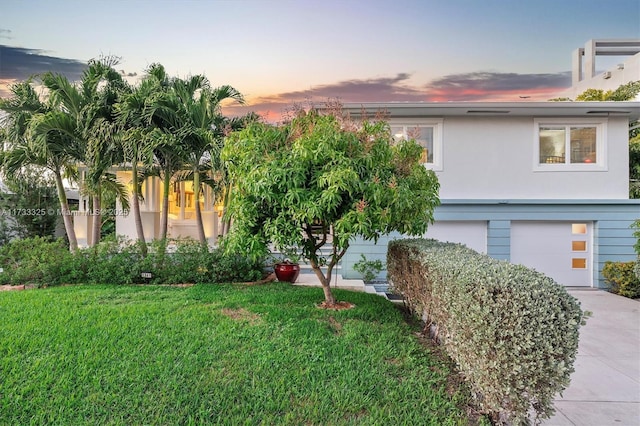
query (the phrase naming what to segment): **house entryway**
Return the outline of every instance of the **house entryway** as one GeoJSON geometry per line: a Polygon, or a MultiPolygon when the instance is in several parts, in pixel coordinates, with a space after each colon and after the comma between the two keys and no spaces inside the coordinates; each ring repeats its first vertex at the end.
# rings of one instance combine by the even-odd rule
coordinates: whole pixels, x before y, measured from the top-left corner
{"type": "Polygon", "coordinates": [[[511,226],[511,263],[520,264],[530,267],[551,277],[564,286],[576,286],[589,287],[593,285],[593,222],[570,221],[555,222],[539,221],[512,221],[511,226]]]}

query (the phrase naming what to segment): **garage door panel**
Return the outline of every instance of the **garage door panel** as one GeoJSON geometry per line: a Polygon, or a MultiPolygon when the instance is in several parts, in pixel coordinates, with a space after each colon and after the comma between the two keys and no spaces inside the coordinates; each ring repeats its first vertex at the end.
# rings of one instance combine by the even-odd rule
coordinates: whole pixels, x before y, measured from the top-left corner
{"type": "Polygon", "coordinates": [[[468,247],[481,253],[487,253],[487,222],[483,221],[437,221],[428,228],[425,237],[435,239],[440,241],[464,244],[468,247]]]}
{"type": "Polygon", "coordinates": [[[511,263],[522,264],[537,270],[555,279],[558,283],[568,286],[592,286],[592,238],[593,224],[586,222],[512,222],[511,233],[511,263]]]}

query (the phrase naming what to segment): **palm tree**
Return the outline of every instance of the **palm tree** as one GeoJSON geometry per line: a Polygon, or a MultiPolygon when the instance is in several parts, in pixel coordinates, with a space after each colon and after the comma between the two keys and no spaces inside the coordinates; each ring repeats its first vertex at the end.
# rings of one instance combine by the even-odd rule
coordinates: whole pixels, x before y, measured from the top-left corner
{"type": "Polygon", "coordinates": [[[15,84],[11,87],[12,97],[6,100],[0,100],[0,108],[8,114],[2,120],[6,130],[5,149],[0,156],[3,172],[9,174],[17,173],[24,165],[33,165],[48,169],[54,176],[62,216],[71,251],[76,251],[78,247],[77,240],[63,182],[63,173],[71,174],[78,152],[78,147],[74,136],[60,129],[72,128],[71,117],[61,109],[55,97],[50,97],[47,104],[43,103],[31,85],[29,80],[15,84]]]}
{"type": "Polygon", "coordinates": [[[148,103],[157,95],[158,85],[154,78],[145,78],[138,87],[130,89],[115,106],[117,120],[121,129],[118,139],[123,155],[123,162],[131,168],[132,176],[132,199],[131,203],[138,241],[144,254],[147,252],[146,243],[140,211],[140,187],[142,182],[140,178],[140,165],[143,169],[151,165],[153,156],[153,151],[158,143],[157,131],[152,125],[148,111],[148,103]]]}
{"type": "MultiPolygon", "coordinates": [[[[78,86],[71,84],[65,76],[48,72],[43,75],[42,80],[50,95],[59,105],[60,109],[72,118],[64,122],[69,128],[52,128],[76,139],[81,149],[77,159],[86,166],[87,172],[84,181],[84,190],[91,196],[93,220],[91,241],[94,245],[99,242],[102,223],[102,184],[108,177],[109,169],[120,160],[121,154],[114,141],[118,129],[116,123],[114,105],[127,86],[121,75],[113,68],[119,61],[118,57],[109,56],[94,60],[90,60],[78,86]]],[[[124,198],[121,193],[118,198],[124,198]]]]}
{"type": "MultiPolygon", "coordinates": [[[[212,90],[206,77],[199,75],[184,79],[168,77],[162,64],[152,64],[147,71],[147,75],[136,90],[124,97],[118,108],[120,118],[130,134],[125,139],[130,164],[137,169],[137,163],[148,165],[152,152],[160,170],[159,174],[163,177],[163,205],[161,223],[162,237],[166,237],[169,191],[171,181],[179,170],[186,171],[186,175],[193,180],[196,219],[199,239],[205,245],[206,240],[199,201],[201,187],[209,172],[211,160],[219,157],[226,120],[222,115],[220,109],[220,102],[229,98],[243,103],[243,96],[231,86],[223,86],[212,90]],[[130,161],[136,157],[136,164],[130,161]],[[132,141],[138,142],[133,146],[132,141]]],[[[135,213],[137,201],[134,195],[132,206],[135,213]]],[[[137,180],[137,171],[132,174],[137,180]]],[[[134,192],[137,185],[134,181],[134,192]]]]}
{"type": "Polygon", "coordinates": [[[226,85],[211,90],[208,80],[203,76],[194,76],[186,80],[180,79],[174,79],[170,103],[173,104],[176,117],[175,122],[179,124],[176,132],[180,152],[183,152],[183,162],[193,181],[196,222],[199,241],[203,244],[207,244],[199,201],[203,177],[207,177],[213,163],[218,163],[222,142],[227,120],[222,114],[220,104],[224,99],[232,99],[241,103],[245,102],[242,96],[234,87],[226,85]]]}
{"type": "Polygon", "coordinates": [[[160,238],[164,240],[167,236],[168,225],[169,197],[171,182],[173,177],[182,167],[182,163],[180,154],[177,150],[176,137],[169,132],[159,130],[152,135],[155,138],[154,161],[157,171],[157,175],[163,180],[162,206],[160,226],[160,238]]]}
{"type": "Polygon", "coordinates": [[[154,140],[153,165],[150,175],[157,175],[162,179],[163,185],[160,231],[160,238],[164,240],[167,236],[169,204],[169,197],[171,182],[174,176],[182,167],[181,156],[175,135],[173,131],[176,126],[176,118],[171,103],[167,101],[173,80],[169,78],[164,67],[156,63],[149,66],[145,80],[150,85],[142,113],[144,119],[148,126],[153,126],[148,136],[154,140]]]}

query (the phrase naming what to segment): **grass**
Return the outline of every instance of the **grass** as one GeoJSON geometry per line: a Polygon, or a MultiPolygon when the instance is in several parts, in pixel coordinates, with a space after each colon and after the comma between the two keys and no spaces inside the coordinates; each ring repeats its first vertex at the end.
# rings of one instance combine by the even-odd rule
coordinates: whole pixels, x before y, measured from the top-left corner
{"type": "Polygon", "coordinates": [[[345,311],[325,311],[314,306],[322,297],[321,290],[276,283],[263,286],[203,285],[186,288],[150,286],[78,286],[0,293],[0,424],[146,425],[216,424],[241,425],[385,425],[389,424],[428,425],[467,424],[464,392],[448,389],[449,369],[422,346],[396,306],[375,295],[336,291],[337,298],[355,303],[357,308],[345,311]]]}

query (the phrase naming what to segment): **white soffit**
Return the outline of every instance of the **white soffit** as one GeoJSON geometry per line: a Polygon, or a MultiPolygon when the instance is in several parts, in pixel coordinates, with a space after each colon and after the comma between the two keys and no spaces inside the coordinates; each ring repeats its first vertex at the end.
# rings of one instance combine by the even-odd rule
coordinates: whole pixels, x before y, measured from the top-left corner
{"type": "MultiPolygon", "coordinates": [[[[364,111],[370,118],[380,112],[391,118],[410,117],[450,117],[492,116],[496,117],[521,116],[550,117],[597,117],[618,116],[627,117],[631,120],[637,120],[640,116],[640,102],[467,102],[433,103],[368,102],[370,103],[346,103],[342,106],[344,111],[355,117],[360,117],[364,111]]],[[[318,105],[318,109],[323,109],[322,105],[318,105]]]]}

